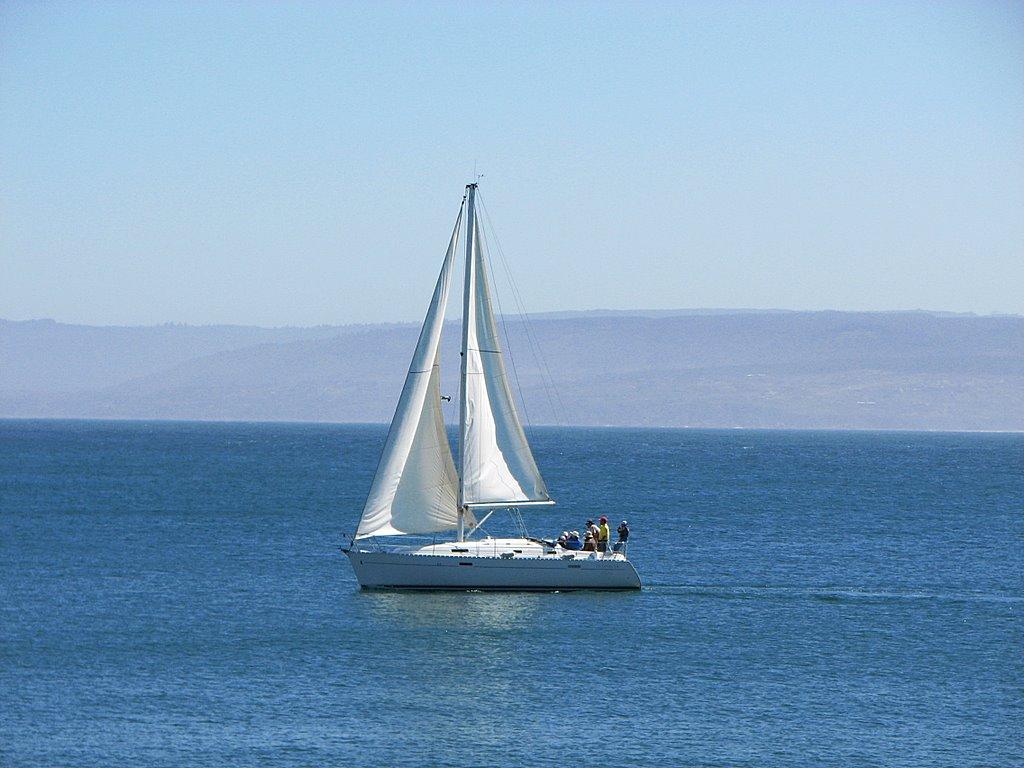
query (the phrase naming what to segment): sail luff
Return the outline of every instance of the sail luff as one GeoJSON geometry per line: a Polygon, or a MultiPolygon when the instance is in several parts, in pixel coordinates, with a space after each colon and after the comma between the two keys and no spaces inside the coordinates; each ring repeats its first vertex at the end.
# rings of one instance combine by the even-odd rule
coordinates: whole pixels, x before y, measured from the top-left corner
{"type": "Polygon", "coordinates": [[[440,407],[439,370],[439,347],[464,208],[460,207],[459,214],[421,331],[413,357],[355,537],[437,532],[454,528],[458,520],[457,509],[458,481],[440,407]]]}

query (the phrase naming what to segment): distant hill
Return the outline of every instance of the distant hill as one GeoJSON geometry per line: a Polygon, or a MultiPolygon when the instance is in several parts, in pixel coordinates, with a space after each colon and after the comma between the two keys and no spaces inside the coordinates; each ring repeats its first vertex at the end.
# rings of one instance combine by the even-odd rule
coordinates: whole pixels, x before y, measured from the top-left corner
{"type": "MultiPolygon", "coordinates": [[[[984,317],[922,312],[864,313],[683,310],[675,312],[615,312],[559,313],[504,323],[515,366],[508,369],[519,383],[531,423],[762,428],[858,428],[1024,430],[1024,317],[984,317]]],[[[389,421],[419,329],[411,324],[272,329],[236,326],[86,327],[43,321],[0,321],[0,416],[349,421],[389,421]]],[[[457,393],[458,326],[449,322],[443,342],[443,384],[448,394],[457,393]]],[[[457,397],[449,407],[451,419],[457,419],[457,397]]]]}

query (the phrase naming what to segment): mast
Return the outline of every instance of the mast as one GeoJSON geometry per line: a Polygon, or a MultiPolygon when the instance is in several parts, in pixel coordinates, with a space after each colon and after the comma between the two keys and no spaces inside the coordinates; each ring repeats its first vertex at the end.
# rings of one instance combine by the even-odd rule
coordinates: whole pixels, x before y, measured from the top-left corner
{"type": "MultiPolygon", "coordinates": [[[[476,227],[475,198],[477,183],[467,184],[466,257],[464,283],[460,378],[460,419],[459,430],[460,470],[465,466],[464,453],[466,449],[465,440],[466,415],[466,388],[469,328],[472,316],[475,259],[476,227]]],[[[464,472],[460,471],[460,476],[458,492],[458,530],[457,541],[464,542],[464,529],[466,508],[464,497],[464,472]]]]}

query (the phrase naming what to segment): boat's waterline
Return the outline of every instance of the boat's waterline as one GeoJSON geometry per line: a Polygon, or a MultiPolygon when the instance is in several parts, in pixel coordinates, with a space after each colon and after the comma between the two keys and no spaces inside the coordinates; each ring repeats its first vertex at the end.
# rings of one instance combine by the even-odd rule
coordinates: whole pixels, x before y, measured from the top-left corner
{"type": "Polygon", "coordinates": [[[385,550],[375,550],[355,547],[346,551],[360,586],[365,589],[490,590],[501,591],[606,590],[636,590],[641,588],[640,579],[634,567],[622,554],[573,551],[548,547],[527,539],[483,539],[463,542],[449,542],[418,547],[401,547],[385,550]]]}

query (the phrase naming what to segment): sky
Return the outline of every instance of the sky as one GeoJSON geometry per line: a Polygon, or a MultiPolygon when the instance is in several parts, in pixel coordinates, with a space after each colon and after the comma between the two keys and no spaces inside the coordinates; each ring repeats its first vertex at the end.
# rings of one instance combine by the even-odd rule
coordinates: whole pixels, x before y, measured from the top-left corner
{"type": "Polygon", "coordinates": [[[483,199],[527,310],[721,308],[877,310],[908,309],[1024,313],[1024,4],[999,2],[413,3],[129,2],[47,3],[0,2],[0,317],[94,324],[218,323],[304,325],[418,320],[428,303],[465,185],[479,172],[483,199]]]}

